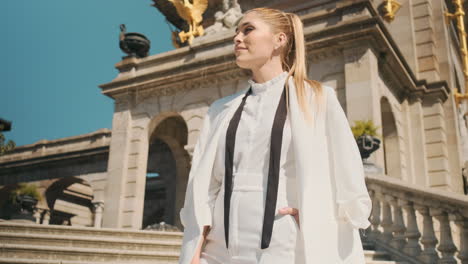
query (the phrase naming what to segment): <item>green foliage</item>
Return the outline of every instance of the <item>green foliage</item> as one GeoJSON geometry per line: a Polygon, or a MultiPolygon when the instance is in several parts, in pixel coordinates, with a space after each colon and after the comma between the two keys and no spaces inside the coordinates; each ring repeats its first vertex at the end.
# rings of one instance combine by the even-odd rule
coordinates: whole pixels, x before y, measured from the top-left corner
{"type": "Polygon", "coordinates": [[[8,140],[8,142],[5,142],[6,140],[5,136],[0,131],[0,155],[2,155],[9,151],[14,149],[16,145],[14,141],[8,140]]]}
{"type": "Polygon", "coordinates": [[[356,122],[355,120],[355,125],[351,127],[352,132],[354,136],[356,139],[360,136],[364,134],[370,135],[372,136],[379,137],[377,131],[377,130],[380,126],[375,126],[372,120],[362,121],[364,120],[357,120],[356,122]]]}
{"type": "Polygon", "coordinates": [[[20,195],[28,195],[38,200],[38,201],[41,200],[41,197],[36,185],[32,184],[20,183],[17,188],[10,193],[10,200],[12,203],[16,203],[16,197],[18,197],[20,195]]]}

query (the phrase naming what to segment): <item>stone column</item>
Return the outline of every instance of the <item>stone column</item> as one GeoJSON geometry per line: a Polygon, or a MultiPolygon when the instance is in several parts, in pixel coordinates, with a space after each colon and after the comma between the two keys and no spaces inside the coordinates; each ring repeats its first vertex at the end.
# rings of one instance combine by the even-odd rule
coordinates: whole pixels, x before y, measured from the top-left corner
{"type": "MultiPolygon", "coordinates": [[[[125,212],[124,203],[127,197],[125,197],[127,175],[128,169],[128,157],[131,133],[131,122],[130,105],[127,98],[116,98],[112,129],[112,134],[109,155],[107,184],[105,190],[105,199],[106,209],[103,215],[103,227],[118,228],[124,226],[123,219],[128,213],[125,212]]],[[[131,225],[134,228],[139,228],[139,226],[131,225]]]]}

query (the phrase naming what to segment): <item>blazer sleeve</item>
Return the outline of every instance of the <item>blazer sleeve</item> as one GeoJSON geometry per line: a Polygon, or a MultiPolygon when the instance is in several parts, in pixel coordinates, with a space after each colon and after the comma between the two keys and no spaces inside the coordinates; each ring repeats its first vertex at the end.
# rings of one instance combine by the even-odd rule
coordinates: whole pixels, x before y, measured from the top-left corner
{"type": "Polygon", "coordinates": [[[370,226],[368,219],[371,213],[372,205],[365,182],[365,176],[362,161],[357,144],[352,132],[345,114],[337,98],[335,90],[332,87],[324,86],[327,91],[326,126],[327,138],[331,159],[332,172],[335,176],[336,192],[336,201],[338,205],[338,218],[344,218],[351,223],[354,228],[366,228],[370,226]]]}
{"type": "MultiPolygon", "coordinates": [[[[184,207],[180,211],[179,215],[180,215],[181,224],[185,227],[187,227],[187,224],[195,224],[190,222],[195,222],[195,219],[190,217],[195,215],[195,212],[190,212],[190,210],[193,211],[193,182],[195,175],[194,171],[198,166],[199,162],[207,143],[210,130],[211,130],[211,123],[213,108],[214,105],[212,104],[205,115],[203,121],[199,136],[195,145],[192,157],[191,164],[185,197],[184,207]]],[[[211,225],[211,215],[206,215],[209,213],[205,213],[199,220],[202,226],[205,225],[211,225]]],[[[203,212],[207,212],[212,211],[204,209],[203,212]]],[[[207,203],[206,208],[208,209],[210,208],[207,203]]]]}

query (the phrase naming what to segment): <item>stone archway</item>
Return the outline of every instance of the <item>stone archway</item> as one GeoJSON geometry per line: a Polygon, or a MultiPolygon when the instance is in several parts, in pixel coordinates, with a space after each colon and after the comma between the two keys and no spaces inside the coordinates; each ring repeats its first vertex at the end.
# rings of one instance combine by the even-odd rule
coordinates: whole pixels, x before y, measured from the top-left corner
{"type": "Polygon", "coordinates": [[[185,120],[181,116],[175,115],[167,117],[158,123],[150,135],[149,142],[145,195],[145,200],[142,226],[144,228],[149,225],[162,222],[182,228],[178,212],[182,208],[185,195],[186,186],[188,179],[190,158],[183,146],[187,145],[188,131],[185,120]]]}
{"type": "Polygon", "coordinates": [[[93,226],[93,206],[92,202],[93,198],[93,192],[89,183],[82,179],[75,177],[67,177],[56,181],[48,187],[45,192],[45,196],[48,207],[50,210],[50,224],[63,225],[89,226],[93,226]]]}
{"type": "Polygon", "coordinates": [[[401,160],[399,141],[397,128],[395,118],[388,99],[386,97],[382,97],[380,101],[381,109],[381,113],[383,140],[383,150],[385,166],[385,174],[392,177],[401,178],[401,160]]]}

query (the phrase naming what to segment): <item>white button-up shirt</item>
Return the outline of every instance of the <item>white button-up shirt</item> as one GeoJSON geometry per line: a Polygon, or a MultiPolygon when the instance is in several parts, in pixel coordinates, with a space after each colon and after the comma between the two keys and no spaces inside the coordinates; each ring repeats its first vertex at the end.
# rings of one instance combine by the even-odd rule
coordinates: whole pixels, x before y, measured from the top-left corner
{"type": "MultiPolygon", "coordinates": [[[[285,71],[265,83],[256,83],[251,79],[247,81],[252,88],[252,94],[247,97],[236,134],[236,138],[234,150],[233,171],[233,188],[241,184],[255,185],[256,184],[264,186],[257,186],[266,191],[268,177],[270,150],[271,133],[275,115],[288,73],[285,71]]],[[[295,192],[285,190],[296,185],[294,158],[291,142],[291,136],[289,116],[284,124],[279,177],[279,192],[287,193],[287,199],[291,206],[296,206],[296,200],[295,192]]],[[[215,160],[213,168],[212,182],[210,185],[210,198],[212,209],[216,196],[222,185],[225,171],[225,153],[226,131],[223,131],[220,136],[215,160]]]]}

